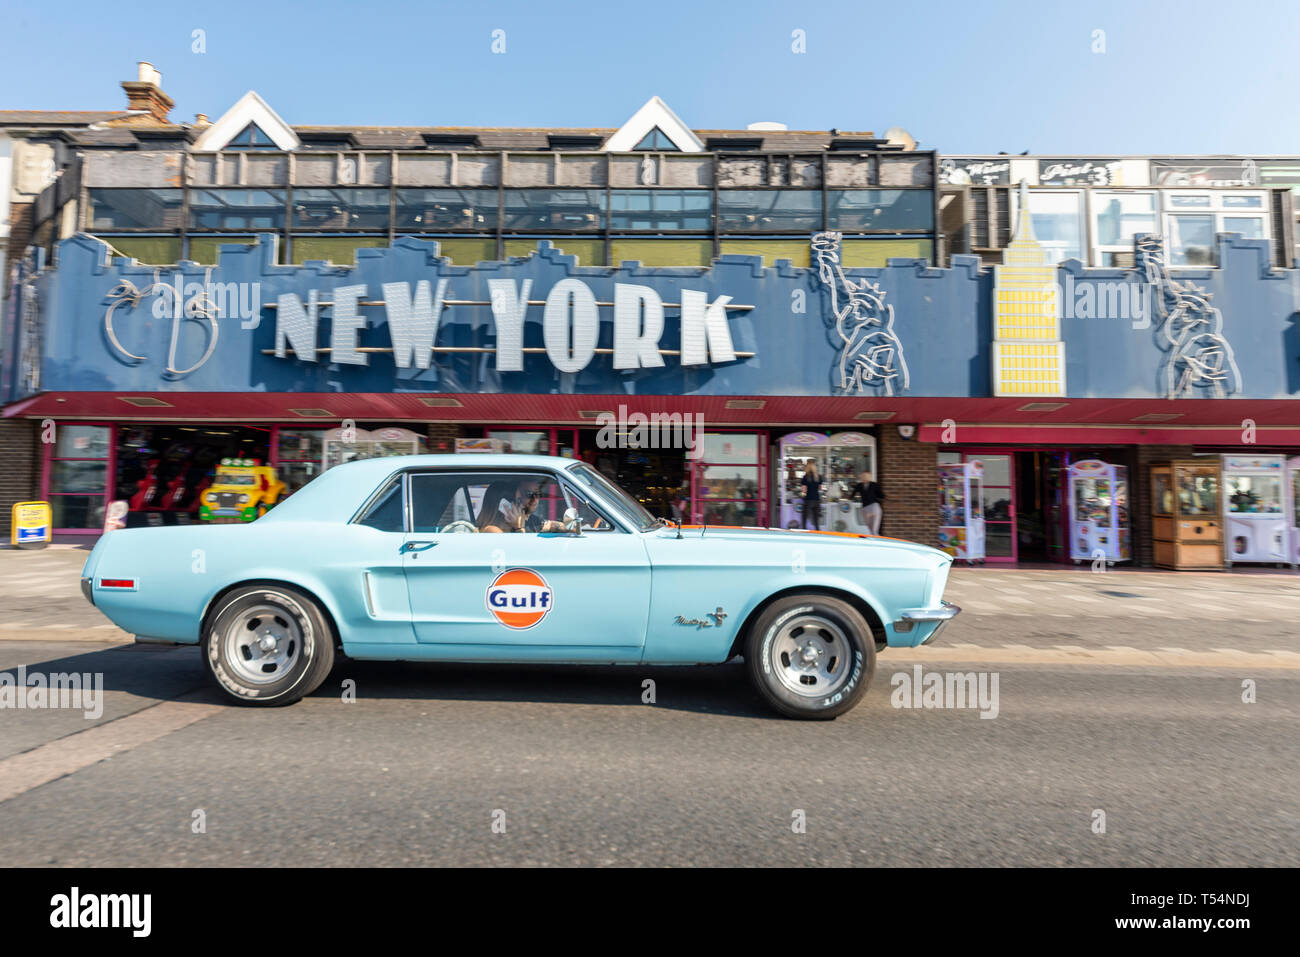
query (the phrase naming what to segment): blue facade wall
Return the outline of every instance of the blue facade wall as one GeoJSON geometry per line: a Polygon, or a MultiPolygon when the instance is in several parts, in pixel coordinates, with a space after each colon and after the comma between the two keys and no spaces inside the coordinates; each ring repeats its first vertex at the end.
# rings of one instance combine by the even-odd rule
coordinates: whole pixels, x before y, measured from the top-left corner
{"type": "MultiPolygon", "coordinates": [[[[275,238],[223,248],[217,268],[188,264],[158,269],[111,257],[105,243],[80,235],[59,244],[56,266],[42,270],[35,284],[42,318],[39,391],[224,392],[467,392],[680,395],[840,395],[840,339],[830,312],[830,296],[816,270],[747,256],[724,256],[708,268],[582,267],[543,241],[531,256],[465,267],[438,258],[436,242],[402,237],[389,249],[359,249],[355,265],[276,265],[275,238]],[[597,354],[581,373],[559,373],[545,354],[527,354],[522,372],[499,372],[492,352],[437,355],[430,370],[396,368],[391,354],[370,354],[368,367],[266,355],[275,348],[276,310],[267,307],[287,292],[307,301],[311,289],[327,301],[334,287],[365,284],[367,299],[382,299],[384,282],[438,281],[448,279],[447,299],[489,301],[489,279],[533,280],[532,299],[543,299],[560,279],[580,278],[601,302],[612,301],[616,282],[650,286],[668,303],[678,303],[685,288],[756,308],[732,314],[728,324],[736,350],[754,356],[687,369],[672,355],[660,369],[615,370],[609,355],[597,354]],[[248,317],[220,317],[216,349],[200,367],[182,376],[166,373],[174,320],[147,295],[133,305],[124,293],[174,281],[179,274],[184,283],[256,284],[261,306],[248,317]],[[145,358],[131,361],[114,348],[105,329],[105,313],[114,301],[113,328],[123,349],[145,358]]],[[[933,268],[920,261],[894,260],[885,268],[843,270],[851,280],[875,283],[894,312],[894,326],[910,378],[901,395],[945,397],[991,396],[992,274],[973,257],[956,256],[952,268],[933,268]]],[[[1231,345],[1241,377],[1237,398],[1280,398],[1300,394],[1300,272],[1269,268],[1268,243],[1225,235],[1219,238],[1219,268],[1177,272],[1179,281],[1200,287],[1222,314],[1222,335],[1231,345]]],[[[1133,317],[1087,318],[1071,316],[1069,303],[1061,323],[1069,397],[1157,397],[1165,395],[1160,371],[1165,360],[1156,322],[1133,317]]],[[[495,324],[490,307],[456,305],[443,311],[437,346],[494,348],[495,324]]],[[[1059,269],[1063,287],[1082,297],[1089,286],[1106,296],[1107,284],[1144,285],[1138,270],[1089,270],[1072,261],[1059,269]]],[[[185,320],[177,338],[174,368],[186,369],[200,360],[209,342],[202,320],[185,320]]],[[[12,325],[6,332],[7,402],[32,392],[14,372],[29,344],[12,325]]],[[[359,333],[360,346],[391,346],[384,306],[366,306],[369,327],[359,333]]],[[[542,305],[533,305],[526,314],[525,347],[542,347],[542,305]]],[[[673,351],[680,346],[679,312],[669,308],[659,348],[673,351]]],[[[600,347],[612,344],[612,308],[600,307],[600,347]]],[[[330,308],[320,310],[319,345],[329,346],[330,308]]],[[[870,384],[859,395],[884,395],[884,386],[870,384]]]]}

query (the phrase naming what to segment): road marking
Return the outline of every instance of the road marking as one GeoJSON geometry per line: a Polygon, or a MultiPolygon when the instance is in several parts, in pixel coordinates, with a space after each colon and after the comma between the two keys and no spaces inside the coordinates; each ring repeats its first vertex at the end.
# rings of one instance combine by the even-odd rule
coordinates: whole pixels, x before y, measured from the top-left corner
{"type": "Polygon", "coordinates": [[[196,700],[210,698],[210,692],[201,691],[152,706],[131,714],[64,737],[0,761],[0,803],[45,784],[162,737],[223,710],[224,706],[196,700]]]}
{"type": "Polygon", "coordinates": [[[889,658],[893,661],[910,658],[934,662],[977,662],[1019,664],[1050,664],[1071,665],[1078,668],[1112,665],[1144,665],[1171,668],[1212,668],[1244,667],[1275,670],[1300,670],[1300,655],[1288,657],[1252,652],[1234,651],[1230,654],[1210,652],[1192,652],[1177,655],[1152,651],[1126,651],[1093,649],[1088,656],[1057,649],[1015,645],[967,649],[941,644],[929,646],[890,649],[889,658]]]}

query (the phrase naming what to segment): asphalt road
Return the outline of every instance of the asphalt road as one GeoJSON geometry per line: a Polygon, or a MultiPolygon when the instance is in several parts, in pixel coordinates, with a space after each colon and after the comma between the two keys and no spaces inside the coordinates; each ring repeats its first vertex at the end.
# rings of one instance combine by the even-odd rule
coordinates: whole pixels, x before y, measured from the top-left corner
{"type": "Polygon", "coordinates": [[[892,865],[1296,865],[1300,860],[1300,776],[1295,729],[1300,710],[1300,669],[1284,655],[1220,655],[1195,666],[1101,650],[1149,637],[1121,618],[1069,621],[1079,649],[1052,660],[1053,634],[1035,617],[983,614],[950,631],[958,650],[886,651],[864,704],[832,723],[781,721],[764,711],[736,664],[693,668],[563,668],[342,663],[318,694],[292,707],[268,710],[227,707],[208,691],[196,650],[46,641],[0,641],[0,669],[103,672],[107,701],[94,721],[72,711],[0,710],[0,860],[10,865],[892,865]],[[896,708],[891,705],[891,676],[931,670],[997,673],[998,717],[982,719],[978,710],[896,708]],[[968,639],[986,631],[1005,642],[988,648],[968,639]],[[356,701],[348,704],[340,693],[347,678],[356,682],[356,701]],[[1244,679],[1255,681],[1256,703],[1242,703],[1244,679]],[[656,703],[641,702],[646,678],[655,681],[656,703]],[[1105,833],[1096,833],[1097,811],[1105,812],[1105,833]]]}

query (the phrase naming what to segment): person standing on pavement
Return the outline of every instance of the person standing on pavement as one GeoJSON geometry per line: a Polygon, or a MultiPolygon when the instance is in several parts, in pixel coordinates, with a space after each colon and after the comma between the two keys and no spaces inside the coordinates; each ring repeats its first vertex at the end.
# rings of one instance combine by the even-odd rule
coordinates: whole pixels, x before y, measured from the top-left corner
{"type": "Polygon", "coordinates": [[[862,471],[859,477],[859,481],[854,490],[854,497],[860,501],[859,522],[867,527],[871,535],[878,535],[883,513],[882,505],[885,495],[879,484],[875,482],[873,474],[869,471],[862,471]]]}
{"type": "Polygon", "coordinates": [[[821,487],[821,479],[817,471],[816,462],[812,459],[807,459],[805,466],[805,471],[800,481],[803,487],[803,497],[802,528],[807,528],[809,519],[811,518],[814,530],[820,530],[821,487]]]}

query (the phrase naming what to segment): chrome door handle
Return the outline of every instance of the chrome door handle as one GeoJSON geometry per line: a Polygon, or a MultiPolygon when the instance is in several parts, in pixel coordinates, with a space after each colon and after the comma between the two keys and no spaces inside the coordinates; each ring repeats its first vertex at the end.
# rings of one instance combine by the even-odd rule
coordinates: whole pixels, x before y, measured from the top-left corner
{"type": "Polygon", "coordinates": [[[437,541],[411,541],[403,543],[399,553],[405,554],[409,552],[414,553],[425,551],[437,545],[437,541]]]}

